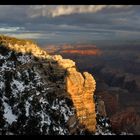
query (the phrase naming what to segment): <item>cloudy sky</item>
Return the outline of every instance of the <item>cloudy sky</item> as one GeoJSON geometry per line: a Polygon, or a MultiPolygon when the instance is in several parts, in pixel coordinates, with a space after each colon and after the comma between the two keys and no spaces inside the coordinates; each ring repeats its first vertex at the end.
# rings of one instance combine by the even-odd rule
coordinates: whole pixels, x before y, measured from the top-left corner
{"type": "Polygon", "coordinates": [[[34,5],[0,5],[0,34],[10,35],[21,38],[33,39],[37,41],[38,43],[42,44],[65,43],[94,42],[104,40],[110,40],[119,41],[123,40],[127,41],[134,40],[140,40],[140,6],[134,5],[75,5],[34,5]]]}

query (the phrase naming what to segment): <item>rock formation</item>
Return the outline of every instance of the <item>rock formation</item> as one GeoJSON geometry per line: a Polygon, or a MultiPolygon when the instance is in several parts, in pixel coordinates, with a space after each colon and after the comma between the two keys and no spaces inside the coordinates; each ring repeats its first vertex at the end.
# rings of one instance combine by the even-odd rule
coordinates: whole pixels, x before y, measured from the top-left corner
{"type": "Polygon", "coordinates": [[[74,61],[68,59],[64,59],[59,55],[50,56],[47,52],[41,49],[35,44],[33,42],[2,36],[0,36],[0,74],[0,105],[1,103],[0,112],[0,134],[48,134],[55,135],[76,134],[80,134],[84,131],[87,131],[91,133],[95,132],[96,128],[96,118],[95,105],[93,97],[96,85],[96,83],[92,75],[87,72],[82,73],[78,72],[74,61]]]}
{"type": "Polygon", "coordinates": [[[133,107],[129,107],[113,115],[110,120],[111,122],[112,128],[116,133],[120,133],[124,131],[125,132],[132,132],[138,134],[140,134],[138,130],[140,125],[140,119],[139,115],[138,115],[133,107]]]}
{"type": "Polygon", "coordinates": [[[97,102],[98,102],[97,107],[98,112],[101,116],[106,117],[107,116],[104,102],[99,95],[99,98],[97,102]]]}
{"type": "Polygon", "coordinates": [[[74,45],[66,44],[68,45],[64,44],[66,45],[55,45],[57,46],[53,45],[49,45],[46,47],[45,45],[44,48],[51,54],[61,54],[62,56],[65,55],[70,55],[68,54],[72,55],[76,55],[89,56],[100,56],[102,54],[101,50],[94,45],[86,44],[72,44],[74,45]]]}
{"type": "Polygon", "coordinates": [[[98,96],[101,96],[103,101],[104,101],[104,104],[106,109],[106,113],[109,117],[113,114],[117,112],[119,105],[118,101],[117,96],[114,95],[105,91],[100,91],[99,93],[98,91],[98,96]]]}
{"type": "Polygon", "coordinates": [[[93,93],[95,90],[95,81],[91,75],[92,74],[86,73],[88,72],[83,73],[83,77],[81,73],[77,72],[75,68],[69,68],[68,71],[68,77],[66,77],[67,86],[67,90],[73,100],[73,102],[77,112],[77,116],[79,119],[80,123],[84,125],[85,127],[86,128],[92,132],[95,132],[96,126],[96,122],[95,105],[93,99],[93,93]]]}
{"type": "Polygon", "coordinates": [[[71,50],[73,49],[69,49],[67,50],[63,50],[59,53],[66,54],[64,53],[69,54],[75,54],[79,55],[77,54],[82,55],[101,55],[101,53],[98,49],[84,50],[77,50],[79,49],[75,50],[77,49],[73,50],[75,49],[71,50]]]}

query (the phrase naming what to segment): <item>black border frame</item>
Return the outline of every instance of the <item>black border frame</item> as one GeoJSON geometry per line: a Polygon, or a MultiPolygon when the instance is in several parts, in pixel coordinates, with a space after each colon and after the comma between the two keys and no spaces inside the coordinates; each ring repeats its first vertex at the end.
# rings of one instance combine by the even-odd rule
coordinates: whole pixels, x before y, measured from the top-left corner
{"type": "Polygon", "coordinates": [[[140,1],[138,0],[1,0],[0,3],[2,5],[137,5],[139,4],[140,6],[140,1]]]}

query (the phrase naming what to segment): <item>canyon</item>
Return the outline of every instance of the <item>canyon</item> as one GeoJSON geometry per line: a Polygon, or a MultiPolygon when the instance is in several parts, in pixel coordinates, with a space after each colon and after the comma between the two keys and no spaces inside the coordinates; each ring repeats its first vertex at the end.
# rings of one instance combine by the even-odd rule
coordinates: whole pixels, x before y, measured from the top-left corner
{"type": "MultiPolygon", "coordinates": [[[[140,114],[139,110],[140,104],[140,94],[139,96],[140,88],[140,75],[139,77],[140,68],[139,46],[134,44],[133,46],[128,45],[126,46],[117,45],[113,46],[109,45],[101,45],[97,46],[94,44],[71,44],[65,45],[53,46],[54,50],[50,52],[48,51],[51,55],[56,53],[60,54],[65,58],[69,58],[75,61],[80,71],[89,71],[93,75],[95,79],[97,84],[95,94],[101,97],[104,102],[106,110],[106,113],[109,117],[112,124],[113,131],[119,133],[120,131],[131,132],[135,134],[139,134],[140,130],[136,125],[131,125],[131,123],[134,124],[138,123],[139,126],[140,114]],[[129,108],[132,108],[134,115],[131,115],[131,110],[129,113],[129,108]],[[118,125],[115,124],[115,119],[118,120],[118,125]],[[101,53],[93,53],[95,50],[101,53]],[[128,120],[123,122],[121,119],[128,120]],[[125,111],[127,115],[123,115],[125,111]],[[122,117],[121,118],[117,117],[118,115],[122,117]],[[90,49],[91,53],[89,53],[90,49]]],[[[51,50],[51,46],[49,46],[44,49],[50,48],[47,50],[51,50]]]]}
{"type": "Polygon", "coordinates": [[[117,50],[107,50],[94,45],[82,44],[74,45],[50,46],[45,48],[41,48],[35,43],[29,40],[18,39],[5,36],[0,36],[0,91],[0,134],[5,135],[20,135],[18,134],[29,135],[35,134],[44,135],[84,135],[88,134],[93,135],[135,134],[139,134],[140,117],[139,112],[140,99],[139,92],[139,78],[138,73],[139,65],[130,73],[129,68],[130,66],[128,62],[134,62],[131,60],[135,57],[134,61],[139,64],[139,54],[132,52],[132,56],[127,49],[126,53],[115,55],[117,50]],[[121,58],[121,62],[117,60],[121,58]]]}

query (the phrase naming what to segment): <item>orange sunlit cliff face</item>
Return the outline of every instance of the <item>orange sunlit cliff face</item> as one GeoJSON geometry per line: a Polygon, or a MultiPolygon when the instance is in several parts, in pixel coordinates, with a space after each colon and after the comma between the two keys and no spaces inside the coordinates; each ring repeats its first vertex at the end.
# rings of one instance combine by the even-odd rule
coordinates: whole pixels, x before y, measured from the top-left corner
{"type": "Polygon", "coordinates": [[[66,46],[62,48],[64,49],[60,52],[63,54],[67,54],[65,53],[69,54],[73,54],[86,55],[100,55],[101,53],[102,52],[98,49],[97,48],[95,45],[78,44],[78,45],[71,46],[71,49],[69,45],[68,49],[66,46]]]}
{"type": "Polygon", "coordinates": [[[50,45],[46,47],[47,51],[51,54],[56,54],[54,53],[61,54],[67,54],[82,55],[87,55],[100,56],[102,54],[101,50],[96,47],[95,45],[83,44],[75,44],[73,45],[67,44],[59,46],[51,45],[50,45]]]}
{"type": "Polygon", "coordinates": [[[101,51],[97,49],[89,50],[77,50],[79,49],[75,50],[69,49],[71,50],[64,50],[60,52],[63,53],[67,53],[74,54],[87,55],[100,55],[101,53],[101,51]]]}

